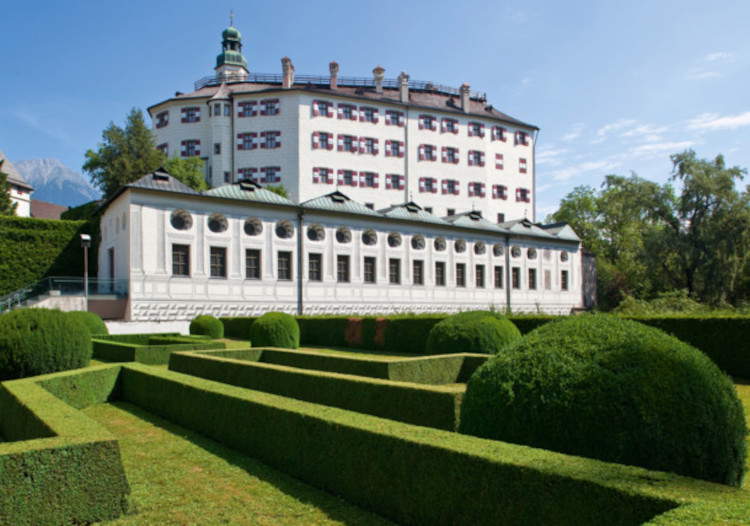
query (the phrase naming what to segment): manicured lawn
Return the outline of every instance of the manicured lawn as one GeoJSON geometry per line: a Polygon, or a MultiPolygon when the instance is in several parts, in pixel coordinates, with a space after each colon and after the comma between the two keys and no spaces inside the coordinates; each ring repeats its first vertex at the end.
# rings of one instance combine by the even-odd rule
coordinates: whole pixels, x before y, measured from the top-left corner
{"type": "MultiPolygon", "coordinates": [[[[750,425],[750,381],[736,378],[735,383],[736,389],[745,409],[746,422],[750,425]]],[[[746,465],[747,467],[746,474],[743,485],[743,488],[750,489],[750,453],[746,460],[746,465]]],[[[748,450],[750,452],[750,433],[747,438],[748,450]]]]}
{"type": "Polygon", "coordinates": [[[192,432],[163,420],[127,403],[93,405],[83,412],[106,427],[119,439],[124,467],[131,487],[131,502],[137,513],[104,524],[113,526],[136,525],[141,526],[226,524],[231,525],[328,525],[341,524],[375,526],[392,524],[382,518],[270,468],[261,463],[192,432]]]}

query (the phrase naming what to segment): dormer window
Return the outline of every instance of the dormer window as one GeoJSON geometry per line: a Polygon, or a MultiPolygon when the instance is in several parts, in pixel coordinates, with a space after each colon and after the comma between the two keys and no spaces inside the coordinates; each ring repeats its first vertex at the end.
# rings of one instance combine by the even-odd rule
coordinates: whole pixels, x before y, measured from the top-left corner
{"type": "Polygon", "coordinates": [[[164,111],[159,113],[156,115],[156,122],[155,126],[158,130],[158,128],[166,127],[169,123],[169,113],[168,111],[164,111]]]}

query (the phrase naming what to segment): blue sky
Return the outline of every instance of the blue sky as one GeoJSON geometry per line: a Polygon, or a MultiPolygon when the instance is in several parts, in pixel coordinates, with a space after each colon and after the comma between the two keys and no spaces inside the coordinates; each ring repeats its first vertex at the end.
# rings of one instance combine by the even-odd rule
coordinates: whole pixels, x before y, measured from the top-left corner
{"type": "Polygon", "coordinates": [[[505,112],[541,127],[537,151],[537,191],[539,220],[555,209],[559,199],[579,184],[599,185],[606,173],[635,173],[652,180],[665,181],[670,173],[669,154],[691,147],[706,158],[723,152],[730,164],[750,167],[750,40],[747,36],[750,1],[700,2],[696,1],[620,2],[392,1],[247,2],[135,1],[122,2],[16,2],[3,9],[0,36],[0,148],[13,160],[47,157],[57,158],[79,171],[87,149],[97,145],[104,127],[111,121],[121,123],[131,107],[144,108],[179,91],[189,91],[194,80],[211,73],[230,8],[243,35],[244,53],[253,72],[280,72],[280,57],[291,57],[299,74],[325,74],[329,60],[339,61],[342,75],[369,76],[374,65],[383,65],[389,78],[405,70],[413,78],[456,86],[469,81],[473,89],[486,92],[491,103],[505,112]]]}

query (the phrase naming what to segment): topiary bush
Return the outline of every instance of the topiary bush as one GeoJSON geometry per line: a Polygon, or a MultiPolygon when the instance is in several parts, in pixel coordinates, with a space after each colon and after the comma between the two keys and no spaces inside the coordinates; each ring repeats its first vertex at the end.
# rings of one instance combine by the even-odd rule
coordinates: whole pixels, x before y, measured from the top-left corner
{"type": "Polygon", "coordinates": [[[61,311],[37,308],[15,310],[0,316],[0,380],[14,379],[88,366],[91,357],[90,331],[81,319],[61,311]]]}
{"type": "Polygon", "coordinates": [[[219,319],[210,315],[200,315],[192,320],[189,327],[189,333],[192,335],[205,335],[215,339],[224,337],[224,325],[219,319]]]}
{"type": "Polygon", "coordinates": [[[108,335],[109,333],[106,325],[100,316],[94,313],[87,311],[69,311],[67,314],[78,319],[84,323],[87,327],[92,336],[103,335],[108,335]]]}
{"type": "Polygon", "coordinates": [[[250,338],[254,347],[261,347],[268,346],[295,349],[299,347],[300,337],[300,330],[296,320],[293,316],[285,313],[277,312],[270,312],[261,316],[255,321],[250,329],[250,338]]]}
{"type": "Polygon", "coordinates": [[[460,432],[468,434],[626,464],[667,471],[735,486],[741,485],[746,454],[744,413],[733,385],[711,360],[698,350],[655,328],[607,315],[573,317],[543,325],[490,359],[470,377],[462,406],[460,432]]]}
{"type": "Polygon", "coordinates": [[[430,354],[461,353],[465,352],[494,354],[515,340],[521,338],[521,333],[512,322],[498,314],[488,311],[468,311],[449,316],[432,327],[427,338],[426,347],[426,352],[430,354]]]}

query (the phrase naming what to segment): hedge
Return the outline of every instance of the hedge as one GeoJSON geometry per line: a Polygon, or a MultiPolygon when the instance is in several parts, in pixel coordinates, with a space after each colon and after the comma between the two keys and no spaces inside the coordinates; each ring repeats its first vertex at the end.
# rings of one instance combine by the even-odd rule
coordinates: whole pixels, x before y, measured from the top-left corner
{"type": "Polygon", "coordinates": [[[300,342],[300,329],[295,317],[287,313],[281,312],[267,312],[254,321],[250,329],[250,340],[257,346],[268,346],[293,349],[298,349],[300,342]]]}
{"type": "Polygon", "coordinates": [[[97,222],[54,220],[0,216],[0,237],[3,241],[0,245],[0,296],[4,295],[34,284],[47,276],[83,276],[83,254],[80,244],[80,234],[86,233],[92,236],[92,247],[89,251],[89,274],[95,277],[97,273],[97,249],[99,238],[99,227],[97,222]]]}
{"type": "Polygon", "coordinates": [[[177,351],[183,351],[201,349],[222,349],[226,348],[225,342],[218,342],[195,337],[154,335],[119,335],[115,337],[97,338],[92,339],[94,358],[101,360],[115,362],[127,362],[134,361],[147,364],[155,365],[168,363],[170,353],[177,351]]]}
{"type": "Polygon", "coordinates": [[[462,435],[328,407],[130,363],[122,368],[121,392],[124,400],[262,461],[297,478],[402,524],[454,524],[497,525],[530,524],[634,526],[652,520],[662,526],[694,526],[719,523],[742,524],[747,518],[749,492],[674,475],[462,435]]]}
{"type": "Polygon", "coordinates": [[[208,336],[215,339],[224,338],[224,327],[221,321],[216,317],[209,315],[200,315],[192,320],[189,327],[189,331],[191,335],[201,335],[208,336]]]}
{"type": "Polygon", "coordinates": [[[95,313],[87,311],[69,311],[66,313],[70,316],[77,318],[85,324],[89,330],[89,331],[92,336],[99,335],[109,335],[108,330],[105,323],[100,316],[95,313]]]}
{"type": "Polygon", "coordinates": [[[224,336],[227,338],[234,338],[248,341],[250,338],[250,328],[257,318],[258,317],[223,317],[218,319],[222,322],[224,329],[224,336]]]}
{"type": "MultiPolygon", "coordinates": [[[[460,403],[464,388],[455,386],[448,387],[419,385],[343,374],[299,369],[277,365],[215,357],[208,353],[196,353],[185,352],[172,354],[168,369],[211,380],[333,407],[337,407],[414,424],[452,430],[457,428],[460,403]]],[[[223,356],[232,356],[228,351],[223,356]]]]}
{"type": "Polygon", "coordinates": [[[127,498],[130,491],[121,461],[118,442],[107,430],[75,409],[94,403],[106,402],[115,395],[119,376],[119,366],[104,366],[0,383],[0,431],[5,438],[14,441],[0,444],[0,524],[18,526],[40,526],[66,524],[86,524],[113,519],[128,511],[127,498]]]}

